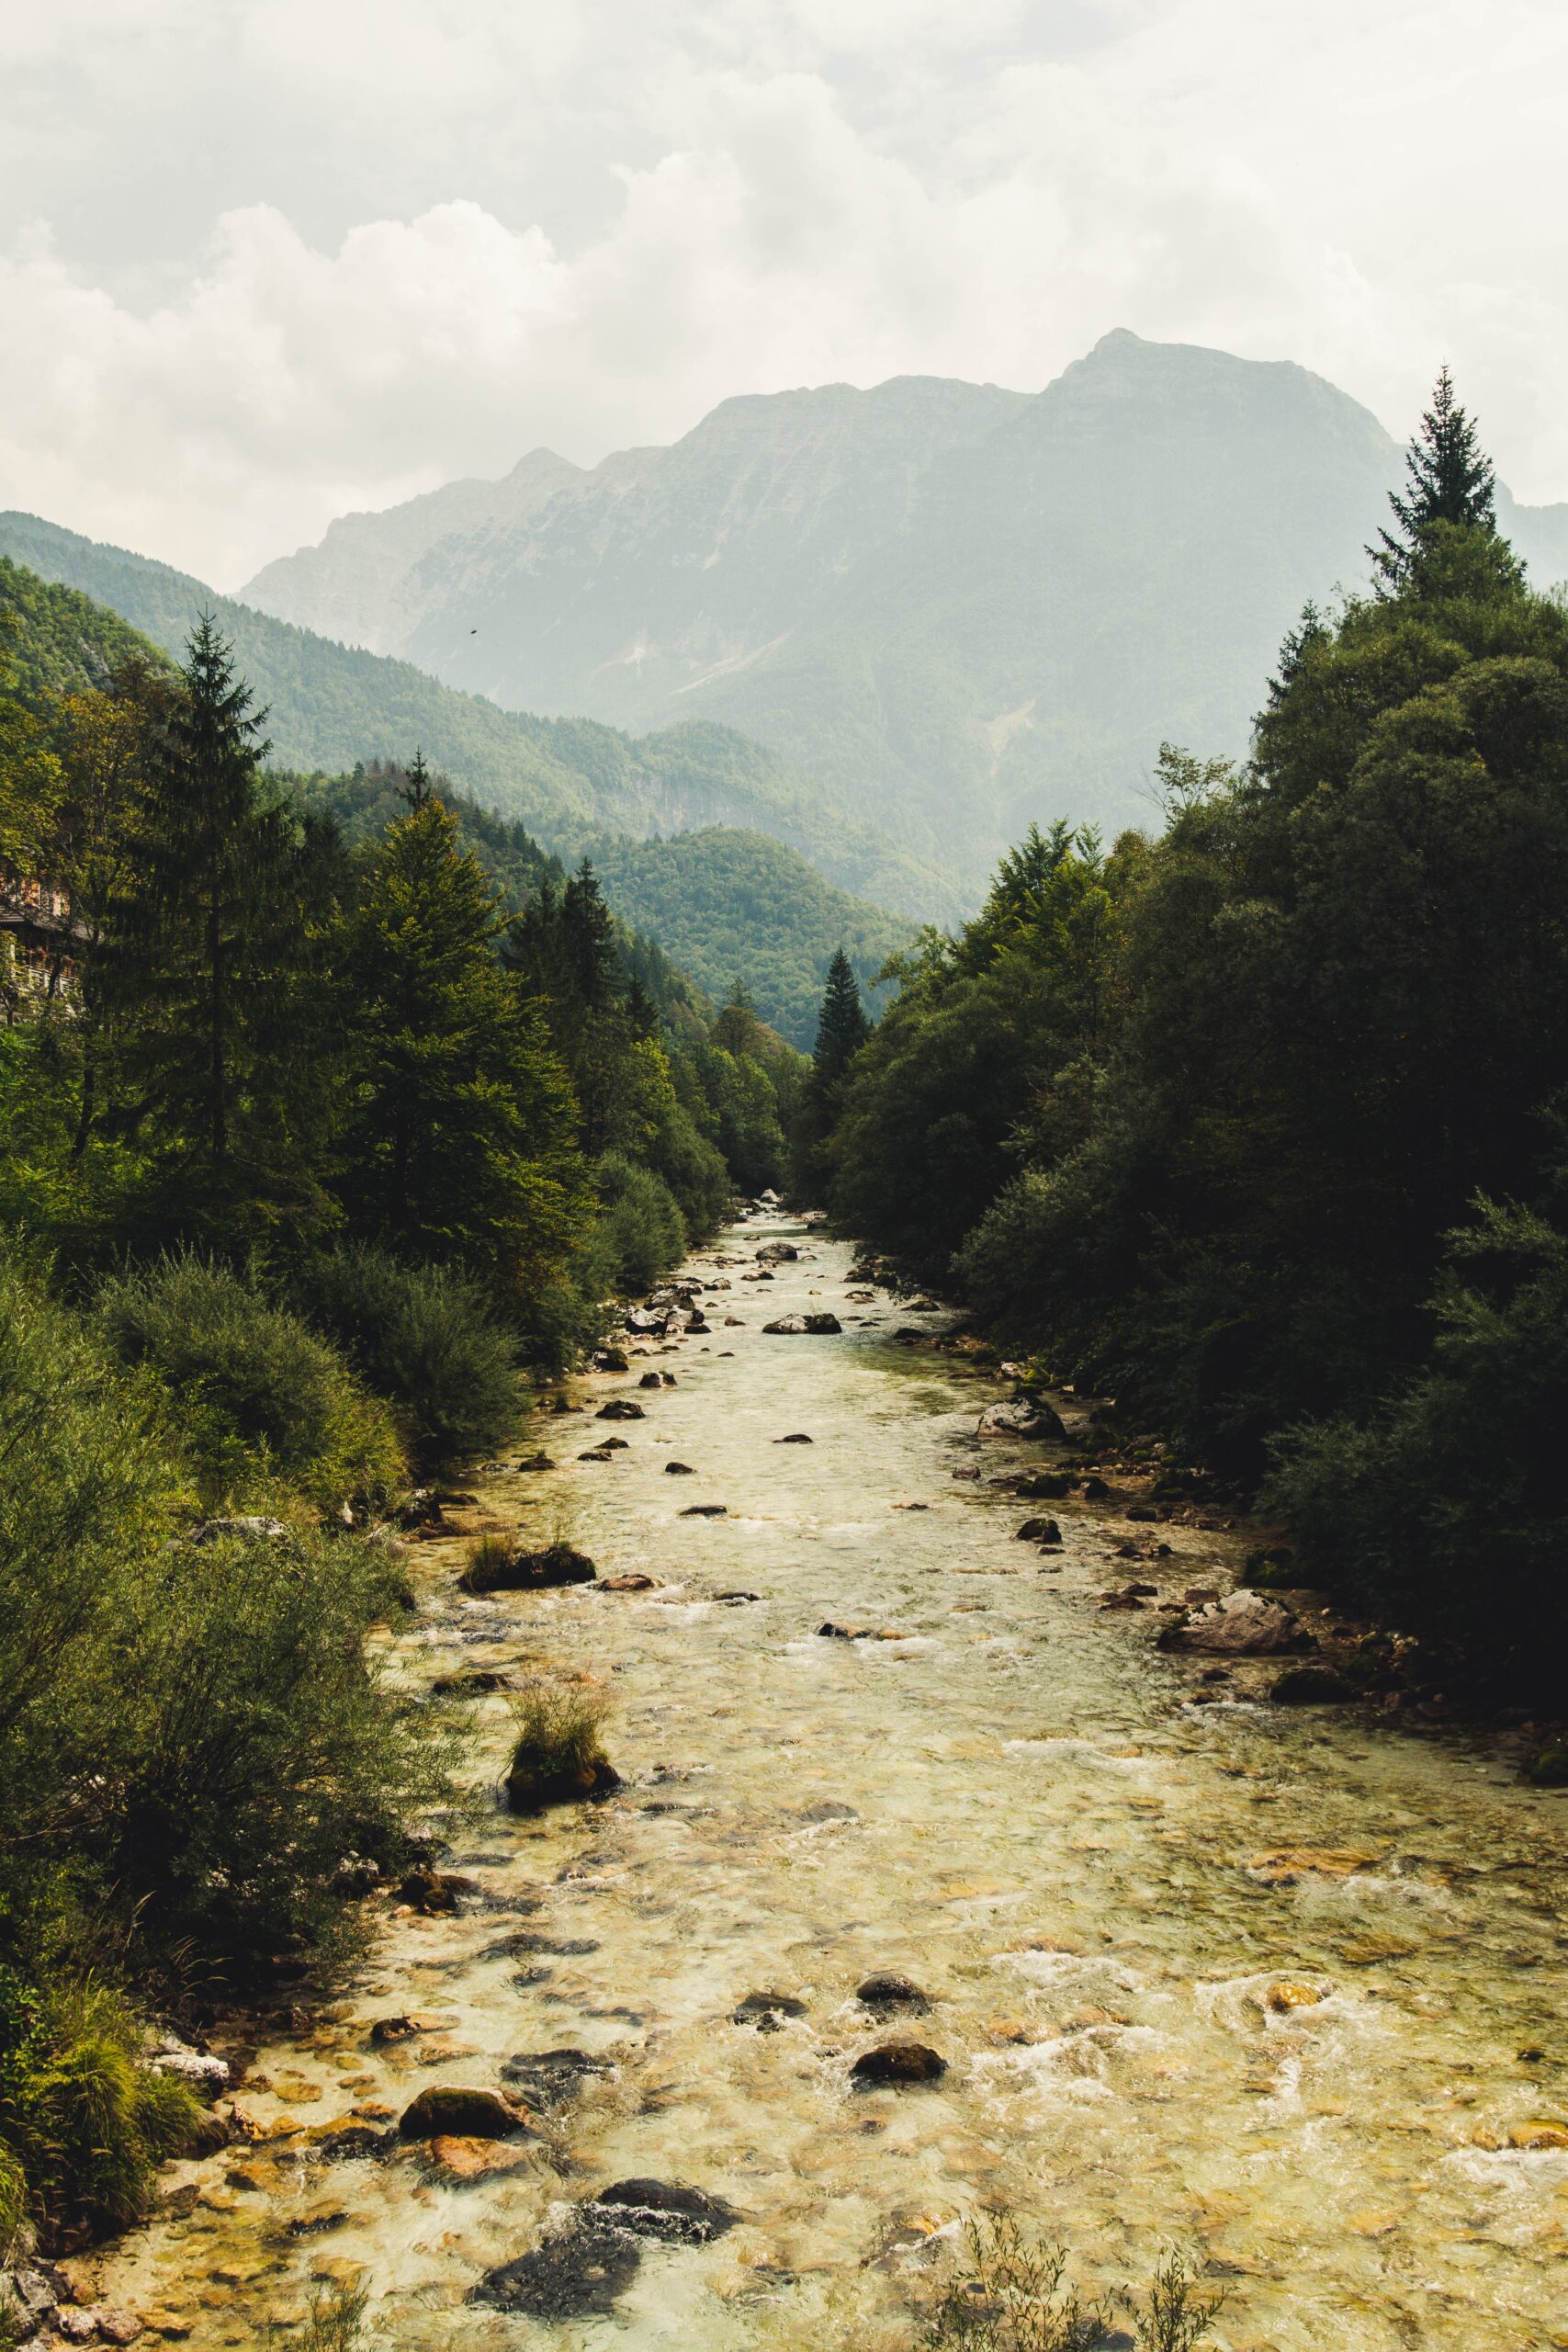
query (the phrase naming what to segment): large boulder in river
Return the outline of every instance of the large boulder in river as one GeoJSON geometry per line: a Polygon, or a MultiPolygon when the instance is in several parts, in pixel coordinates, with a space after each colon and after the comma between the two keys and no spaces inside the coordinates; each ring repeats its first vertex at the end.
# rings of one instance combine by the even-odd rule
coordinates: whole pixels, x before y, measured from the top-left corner
{"type": "Polygon", "coordinates": [[[862,2086],[905,2085],[937,2081],[946,2071],[947,2061],[931,2047],[911,2041],[892,2041],[862,2053],[851,2069],[852,2080],[862,2086]]]}
{"type": "Polygon", "coordinates": [[[814,1312],[809,1314],[792,1314],[767,1323],[762,1327],[765,1333],[778,1335],[832,1335],[841,1333],[842,1327],[838,1317],[830,1312],[814,1312]]]}
{"type": "Polygon", "coordinates": [[[1059,1416],[1043,1400],[1030,1396],[1020,1396],[1010,1401],[994,1404],[983,1412],[978,1427],[978,1436],[1055,1441],[1064,1441],[1066,1432],[1059,1416]]]}
{"type": "Polygon", "coordinates": [[[524,2129],[527,2119],[520,2102],[515,2106],[497,2092],[482,2089],[450,2086],[433,2086],[422,2091],[403,2112],[398,2126],[402,2139],[425,2140],[446,2135],[475,2139],[509,2138],[524,2129]]]}
{"type": "Polygon", "coordinates": [[[927,2014],[931,2007],[929,1997],[920,1987],[907,1976],[892,1972],[883,1972],[868,1976],[856,1989],[855,1997],[862,2005],[877,2012],[884,2013],[902,2008],[916,2014],[927,2014]]]}
{"type": "Polygon", "coordinates": [[[599,1408],[595,1418],[615,1420],[639,1420],[646,1418],[645,1408],[632,1398],[623,1396],[610,1399],[599,1408]]]}
{"type": "Polygon", "coordinates": [[[618,2182],[596,2193],[588,2209],[637,2237],[655,2239],[668,2244],[705,2245],[736,2226],[744,2217],[724,2199],[678,2183],[637,2177],[618,2182]]]}
{"type": "Polygon", "coordinates": [[[561,1543],[532,1551],[481,1538],[458,1582],[462,1589],[475,1595],[500,1591],[541,1589],[582,1584],[595,1580],[594,1562],[570,1545],[561,1543]]]}
{"type": "Polygon", "coordinates": [[[1287,1651],[1306,1645],[1298,1623],[1291,1611],[1273,1598],[1244,1587],[1216,1601],[1201,1605],[1161,1636],[1161,1647],[1214,1655],[1258,1656],[1287,1651]]]}
{"type": "Polygon", "coordinates": [[[795,1245],[783,1241],[775,1241],[759,1249],[755,1254],[758,1264],[797,1261],[800,1252],[795,1245]]]}

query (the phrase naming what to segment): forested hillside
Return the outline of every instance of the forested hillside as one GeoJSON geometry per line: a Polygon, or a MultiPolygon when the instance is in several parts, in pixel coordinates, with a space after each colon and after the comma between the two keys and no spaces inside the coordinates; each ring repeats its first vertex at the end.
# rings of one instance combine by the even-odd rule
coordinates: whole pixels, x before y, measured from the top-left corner
{"type": "Polygon", "coordinates": [[[668,834],[710,825],[761,828],[796,846],[841,886],[919,914],[951,912],[958,903],[950,882],[914,856],[893,834],[866,822],[781,757],[724,727],[677,712],[660,734],[638,741],[592,720],[533,718],[445,685],[410,663],[358,651],[241,604],[168,567],[15,513],[0,515],[0,552],[47,580],[78,589],[115,612],[170,655],[177,655],[198,615],[209,611],[220,626],[267,717],[275,759],[289,768],[339,772],[375,759],[399,759],[414,744],[462,790],[525,825],[549,848],[574,863],[587,841],[607,831],[668,834]]]}
{"type": "MultiPolygon", "coordinates": [[[[829,957],[840,941],[852,941],[866,978],[908,934],[908,925],[832,888],[805,858],[768,836],[711,827],[700,834],[643,845],[629,836],[579,834],[574,859],[592,848],[621,929],[621,946],[661,1014],[692,1030],[714,1017],[704,991],[720,1001],[738,978],[748,988],[762,1018],[802,1048],[809,1044],[817,1002],[829,957]]],[[[101,686],[120,665],[140,661],[153,669],[168,665],[161,648],[105,605],[0,557],[0,611],[11,611],[18,625],[14,645],[17,692],[36,707],[62,694],[101,686]]],[[[310,805],[332,813],[353,842],[381,830],[400,813],[404,772],[400,761],[372,754],[339,775],[279,766],[270,711],[266,722],[271,768],[310,805]]],[[[439,771],[444,797],[458,819],[463,844],[503,889],[514,912],[540,878],[566,869],[517,820],[504,816],[439,771]]],[[[711,762],[721,763],[728,740],[721,729],[693,728],[689,733],[711,762]]],[[[605,729],[579,729],[597,756],[621,743],[605,729]]],[[[615,806],[615,779],[595,768],[587,783],[615,806]]],[[[388,730],[378,720],[365,718],[366,740],[380,743],[388,730]]]]}
{"type": "Polygon", "coordinates": [[[745,982],[763,1017],[803,1051],[812,1046],[825,976],[835,951],[845,947],[858,980],[867,989],[885,962],[911,941],[912,925],[833,888],[805,858],[764,833],[710,829],[669,841],[637,842],[625,835],[592,843],[592,861],[611,901],[634,922],[677,947],[684,967],[709,995],[721,1000],[738,977],[745,982]]]}
{"type": "Polygon", "coordinates": [[[1568,1639],[1561,1450],[1568,1391],[1568,612],[1532,590],[1496,526],[1493,476],[1445,377],[1378,552],[1372,586],[1325,617],[1309,609],[1286,643],[1246,768],[1166,750],[1164,836],[1034,831],[1002,864],[983,912],[954,939],[930,938],[885,1021],[852,1062],[829,1151],[835,1213],[920,1281],[952,1280],[1010,1349],[1114,1397],[1131,1427],[1166,1431],[1175,1457],[1257,1492],[1290,1523],[1303,1573],[1404,1627],[1559,1696],[1568,1639]]]}

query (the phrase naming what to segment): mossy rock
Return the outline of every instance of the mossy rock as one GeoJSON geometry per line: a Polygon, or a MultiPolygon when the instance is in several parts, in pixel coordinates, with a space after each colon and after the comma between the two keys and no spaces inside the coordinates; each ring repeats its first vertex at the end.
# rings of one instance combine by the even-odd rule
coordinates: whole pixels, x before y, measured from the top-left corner
{"type": "Polygon", "coordinates": [[[543,1589],[584,1584],[595,1580],[596,1571],[593,1561],[570,1544],[558,1544],[531,1552],[487,1543],[480,1547],[459,1579],[462,1590],[480,1595],[498,1591],[543,1589]]]}
{"type": "Polygon", "coordinates": [[[1540,1750],[1527,1764],[1524,1776],[1532,1785],[1550,1788],[1568,1786],[1568,1744],[1554,1741],[1540,1750]]]}
{"type": "Polygon", "coordinates": [[[510,1811],[525,1815],[563,1804],[582,1802],[610,1793],[622,1785],[620,1777],[602,1753],[578,1758],[563,1757],[558,1748],[522,1743],[515,1751],[503,1785],[510,1811]]]}

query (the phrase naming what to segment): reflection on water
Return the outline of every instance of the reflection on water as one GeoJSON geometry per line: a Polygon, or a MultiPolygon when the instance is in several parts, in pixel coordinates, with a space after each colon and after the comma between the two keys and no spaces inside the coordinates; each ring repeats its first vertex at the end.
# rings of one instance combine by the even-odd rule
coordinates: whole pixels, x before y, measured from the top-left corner
{"type": "MultiPolygon", "coordinates": [[[[457,1917],[374,1917],[365,1968],[316,2030],[263,2051],[238,2101],[257,2136],[175,2175],[199,2201],[125,2244],[104,2285],[198,2346],[245,2344],[301,2314],[313,2280],[367,2276],[383,2342],[412,2347],[862,2346],[907,2343],[907,2280],[960,2212],[999,2199],[1039,2218],[1095,2289],[1145,2277],[1167,2241],[1201,2247],[1233,2290],[1215,2339],[1233,2352],[1396,2352],[1414,2345],[1502,2352],[1568,2341],[1568,1928],[1562,1912],[1568,1801],[1519,1788],[1483,1751],[1253,1702],[1245,1669],[1215,1705],[1199,1666],[1151,1651],[1155,1616],[1097,1611],[1124,1527],[1111,1506],[1054,1505],[1066,1543],[1059,1567],[1013,1540],[1020,1505],[951,1471],[1018,1457],[973,1435],[990,1382],[890,1343],[909,1312],[879,1304],[851,1322],[845,1249],[789,1227],[747,1227],[716,1254],[752,1252],[773,1229],[795,1232],[803,1260],[712,1299],[713,1332],[651,1357],[679,1385],[644,1396],[634,1370],[575,1384],[580,1400],[633,1392],[648,1411],[611,1461],[582,1463],[586,1418],[550,1423],[554,1472],[483,1481],[488,1510],[580,1543],[607,1573],[646,1573],[654,1590],[460,1598],[456,1544],[418,1547],[427,1612],[400,1662],[420,1679],[545,1657],[603,1678],[617,1702],[608,1745],[627,1785],[608,1804],[534,1822],[486,1817],[446,1864],[477,1883],[457,1917]],[[682,2181],[726,2199],[747,2218],[711,2245],[649,2246],[614,2315],[543,2324],[465,2304],[481,2273],[526,2252],[600,2188],[639,2175],[682,2181]],[[509,2060],[571,2050],[596,2064],[513,2072],[532,2103],[538,2136],[449,2157],[323,2158],[321,2126],[396,2113],[427,2084],[496,2086],[509,2060]],[[852,2090],[852,2061],[893,2030],[930,2042],[949,2063],[941,2083],[914,2090],[852,2090]],[[875,1970],[907,1973],[931,2000],[923,2018],[879,2024],[852,1996],[875,1970]],[[763,1320],[829,1306],[847,1319],[841,1338],[764,1337],[763,1320]],[[805,2013],[731,2023],[744,1995],[787,1993],[805,2013]],[[371,2021],[401,2011],[420,2019],[409,2040],[372,2043],[371,2021]],[[824,1621],[887,1638],[824,1639],[824,1621]]],[[[1161,1589],[1204,1580],[1239,1539],[1179,1528],[1161,1589]]],[[[500,1696],[476,1703],[479,1776],[499,1774],[510,1717],[500,1696]]]]}

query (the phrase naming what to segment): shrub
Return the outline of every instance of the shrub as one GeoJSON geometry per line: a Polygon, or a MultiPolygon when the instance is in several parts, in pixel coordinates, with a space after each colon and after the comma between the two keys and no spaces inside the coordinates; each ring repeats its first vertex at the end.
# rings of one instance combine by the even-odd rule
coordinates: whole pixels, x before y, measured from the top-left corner
{"type": "Polygon", "coordinates": [[[401,1859],[413,1811],[446,1794],[445,1718],[398,1695],[366,1653],[365,1634],[403,1608],[400,1581],[383,1545],[356,1536],[233,1538],[164,1551],[147,1573],[138,1623],[121,1669],[122,1727],[100,1844],[148,1942],[166,1951],[182,1939],[231,1963],[310,1951],[330,1935],[345,1894],[345,1864],[401,1859]]]}
{"type": "Polygon", "coordinates": [[[106,1282],[97,1299],[97,1326],[122,1362],[145,1367],[167,1391],[204,1499],[209,1508],[263,1496],[278,1483],[322,1509],[355,1491],[385,1489],[399,1483],[404,1468],[400,1442],[389,1410],[365,1394],[334,1348],[230,1269],[192,1252],[184,1251],[106,1282]]]}
{"type": "Polygon", "coordinates": [[[82,1770],[102,1749],[118,1709],[122,1664],[117,1653],[142,1565],[167,1532],[170,1453],[142,1396],[74,1316],[48,1296],[37,1278],[0,1250],[0,1852],[61,1831],[83,1802],[82,1770]]]}
{"type": "Polygon", "coordinates": [[[684,1255],[688,1242],[683,1219],[667,1183],[652,1170],[616,1153],[605,1153],[597,1164],[597,1178],[603,1208],[596,1243],[610,1283],[622,1291],[648,1290],[684,1255]]]}
{"type": "Polygon", "coordinates": [[[370,1387],[397,1407],[418,1464],[433,1470],[498,1449],[514,1431],[520,1414],[515,1341],[496,1318],[488,1294],[475,1279],[447,1266],[410,1264],[376,1247],[351,1243],[311,1261],[299,1286],[300,1304],[312,1321],[339,1345],[370,1387]]]}
{"type": "Polygon", "coordinates": [[[618,1784],[618,1778],[604,1755],[600,1736],[609,1706],[604,1693],[592,1686],[536,1683],[512,1702],[518,1734],[504,1785],[510,1808],[521,1814],[604,1792],[618,1784]]]}
{"type": "Polygon", "coordinates": [[[364,2341],[364,2325],[369,2300],[367,2289],[354,2283],[325,2289],[312,2299],[303,2331],[296,2340],[300,2352],[356,2352],[364,2341]]]}

